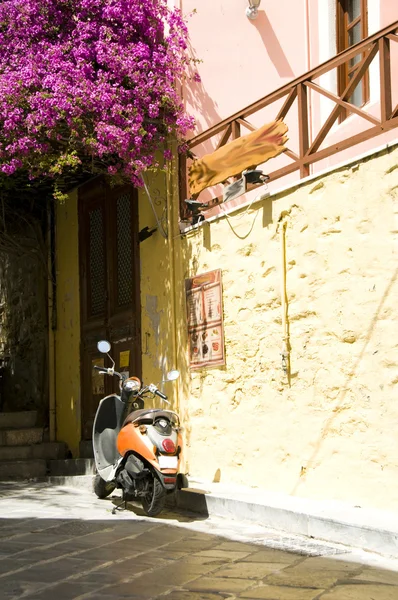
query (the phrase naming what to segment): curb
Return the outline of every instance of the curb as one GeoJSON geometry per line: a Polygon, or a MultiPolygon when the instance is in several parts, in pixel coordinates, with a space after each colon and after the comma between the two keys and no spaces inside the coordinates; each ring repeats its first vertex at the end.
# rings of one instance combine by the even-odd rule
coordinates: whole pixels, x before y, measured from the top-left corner
{"type": "Polygon", "coordinates": [[[297,498],[285,498],[285,502],[293,506],[283,506],[283,499],[267,503],[265,498],[258,502],[238,498],[239,494],[228,495],[214,491],[209,492],[199,489],[189,489],[180,490],[176,495],[176,507],[205,515],[214,515],[238,520],[251,521],[284,533],[301,535],[310,538],[344,545],[384,555],[398,557],[398,515],[375,510],[357,509],[335,503],[325,508],[325,503],[320,502],[316,503],[297,498]],[[307,502],[313,510],[306,508],[307,502]]]}
{"type": "MultiPolygon", "coordinates": [[[[218,516],[236,520],[253,522],[287,534],[294,534],[351,547],[393,557],[398,557],[398,514],[377,510],[348,506],[342,503],[334,502],[313,501],[301,498],[288,497],[248,488],[237,488],[225,486],[218,490],[216,485],[191,480],[189,485],[198,486],[177,491],[175,495],[168,497],[167,506],[171,508],[176,507],[182,510],[207,516],[218,516]]],[[[53,476],[47,478],[48,484],[92,490],[94,475],[81,475],[79,476],[53,476]]]]}

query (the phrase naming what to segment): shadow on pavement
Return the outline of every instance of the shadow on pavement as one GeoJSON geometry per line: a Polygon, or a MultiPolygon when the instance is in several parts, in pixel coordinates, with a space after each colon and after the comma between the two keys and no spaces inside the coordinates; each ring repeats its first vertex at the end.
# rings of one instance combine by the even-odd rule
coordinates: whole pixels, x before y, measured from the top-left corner
{"type": "MultiPolygon", "coordinates": [[[[366,553],[352,553],[349,548],[265,530],[260,538],[254,533],[251,541],[234,541],[224,533],[226,520],[209,519],[200,521],[193,515],[183,516],[177,523],[175,513],[167,511],[157,519],[144,518],[140,508],[130,505],[128,511],[112,516],[108,513],[116,498],[104,502],[106,516],[101,519],[102,505],[95,501],[91,512],[86,509],[92,495],[85,492],[77,495],[80,505],[85,507],[81,518],[76,518],[73,491],[62,488],[43,488],[38,484],[0,485],[0,600],[117,600],[121,599],[146,600],[164,597],[171,600],[219,600],[223,598],[251,600],[398,600],[398,562],[378,557],[367,559],[366,553]],[[50,514],[63,502],[71,508],[61,518],[50,514]]],[[[249,531],[247,524],[234,522],[233,528],[249,531]]]]}

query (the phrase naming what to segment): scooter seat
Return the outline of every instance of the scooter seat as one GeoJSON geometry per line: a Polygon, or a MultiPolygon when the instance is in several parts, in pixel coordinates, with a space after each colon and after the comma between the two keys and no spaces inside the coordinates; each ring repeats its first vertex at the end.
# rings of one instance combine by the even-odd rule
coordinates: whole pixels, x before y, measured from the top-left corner
{"type": "Polygon", "coordinates": [[[174,413],[170,411],[164,411],[160,409],[139,409],[130,413],[126,418],[123,423],[122,427],[130,423],[151,424],[154,422],[155,418],[165,418],[169,420],[174,413]]]}

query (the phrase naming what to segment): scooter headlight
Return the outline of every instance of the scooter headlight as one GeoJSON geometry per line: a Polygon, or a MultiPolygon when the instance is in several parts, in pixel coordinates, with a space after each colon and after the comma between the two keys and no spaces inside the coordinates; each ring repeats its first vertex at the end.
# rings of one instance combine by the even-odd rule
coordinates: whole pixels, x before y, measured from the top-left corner
{"type": "Polygon", "coordinates": [[[127,379],[123,384],[123,389],[126,391],[130,393],[139,390],[141,386],[139,381],[136,379],[127,379]]]}

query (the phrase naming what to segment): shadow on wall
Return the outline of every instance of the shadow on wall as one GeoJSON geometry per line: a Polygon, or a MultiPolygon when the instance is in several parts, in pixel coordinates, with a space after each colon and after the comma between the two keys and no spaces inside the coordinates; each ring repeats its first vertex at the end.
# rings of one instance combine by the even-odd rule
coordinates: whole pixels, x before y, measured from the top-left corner
{"type": "MultiPolygon", "coordinates": [[[[201,227],[179,237],[179,242],[176,246],[176,265],[181,265],[181,272],[176,279],[178,300],[176,314],[177,344],[179,351],[179,367],[184,375],[181,379],[181,390],[184,399],[190,398],[192,392],[191,388],[192,376],[189,364],[185,288],[185,280],[214,269],[214,265],[208,264],[202,260],[202,253],[211,253],[213,245],[211,225],[205,222],[201,227]]],[[[267,229],[274,221],[272,199],[264,199],[252,216],[251,222],[243,232],[239,226],[239,222],[227,220],[231,231],[231,235],[241,240],[250,236],[254,225],[258,220],[262,219],[262,227],[267,229]]],[[[195,382],[198,397],[202,399],[204,394],[209,392],[208,381],[210,366],[196,371],[195,382]]],[[[193,419],[185,402],[180,415],[185,429],[187,447],[189,448],[193,423],[193,419]]],[[[213,482],[221,482],[221,470],[215,464],[213,482]]],[[[213,367],[215,371],[228,373],[228,354],[226,354],[226,366],[213,367]]],[[[236,213],[238,220],[247,211],[246,207],[236,213]]]]}
{"type": "MultiPolygon", "coordinates": [[[[315,461],[320,452],[322,445],[333,426],[334,422],[339,415],[339,410],[344,403],[350,383],[356,376],[357,372],[373,334],[376,325],[379,320],[383,308],[392,290],[398,279],[398,269],[396,269],[390,281],[387,286],[372,320],[369,326],[361,352],[349,376],[346,380],[338,405],[334,407],[332,412],[318,436],[317,440],[314,444],[314,451],[307,462],[311,464],[315,461]]],[[[292,495],[296,494],[300,486],[305,480],[306,471],[302,466],[302,471],[299,477],[290,493],[292,495]]]]}
{"type": "MultiPolygon", "coordinates": [[[[173,215],[172,224],[168,223],[167,240],[158,231],[150,239],[143,241],[140,247],[143,343],[143,369],[146,384],[152,381],[156,384],[171,369],[177,368],[182,375],[175,383],[166,383],[163,390],[172,402],[172,406],[167,406],[159,399],[155,400],[153,407],[169,408],[178,412],[184,429],[185,442],[189,447],[190,437],[189,415],[184,402],[179,407],[176,389],[180,399],[189,397],[190,389],[190,375],[187,351],[186,316],[183,266],[192,263],[191,248],[181,251],[178,233],[177,218],[178,204],[172,204],[171,209],[173,215]],[[176,325],[174,332],[173,317],[176,325]]],[[[161,171],[150,181],[149,188],[159,220],[167,216],[167,192],[168,187],[167,174],[161,171]]],[[[153,211],[149,209],[148,199],[144,196],[141,217],[145,226],[156,227],[153,211]]],[[[174,172],[171,181],[178,181],[174,172]]],[[[175,185],[170,183],[170,189],[175,185]]],[[[178,193],[173,189],[173,194],[178,193]]]]}
{"type": "Polygon", "coordinates": [[[291,67],[269,20],[265,11],[260,10],[256,19],[249,22],[257,29],[257,30],[261,37],[270,59],[274,65],[280,77],[287,78],[294,78],[294,73],[291,67]]]}
{"type": "MultiPolygon", "coordinates": [[[[191,81],[191,85],[185,85],[183,89],[185,104],[189,104],[194,110],[193,112],[201,115],[204,119],[208,127],[213,126],[221,120],[221,117],[218,111],[216,102],[213,100],[207,92],[201,81],[196,81],[196,77],[197,69],[192,64],[187,74],[191,81]]],[[[197,60],[194,55],[194,51],[190,45],[189,48],[189,53],[193,61],[197,60]]],[[[198,133],[196,130],[189,137],[198,133]]]]}

